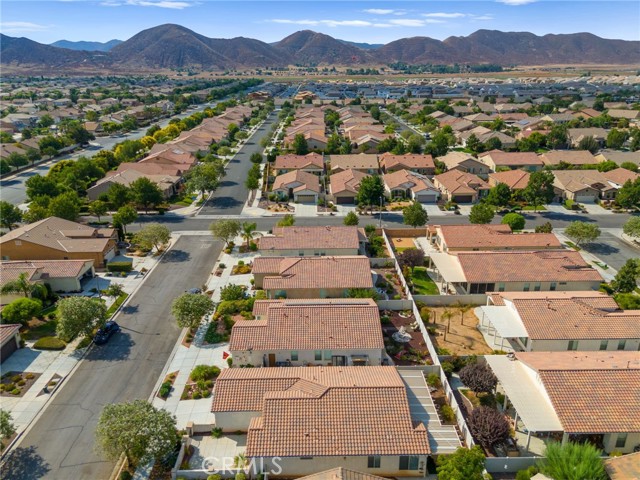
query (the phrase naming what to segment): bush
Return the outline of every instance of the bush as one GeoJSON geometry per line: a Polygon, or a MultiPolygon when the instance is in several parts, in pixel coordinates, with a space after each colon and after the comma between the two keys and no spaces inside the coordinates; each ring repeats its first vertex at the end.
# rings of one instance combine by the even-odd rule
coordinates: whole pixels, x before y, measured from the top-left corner
{"type": "Polygon", "coordinates": [[[109,262],[106,267],[108,272],[123,272],[127,273],[132,271],[132,262],[109,262]]]}
{"type": "MultiPolygon", "coordinates": [[[[207,480],[222,480],[222,476],[219,474],[212,474],[214,475],[209,475],[207,478],[207,480]]],[[[220,437],[216,437],[214,438],[218,438],[220,437]]],[[[214,429],[215,431],[215,428],[214,429]]]]}
{"type": "Polygon", "coordinates": [[[454,364],[450,362],[446,361],[442,362],[441,366],[444,372],[447,377],[450,377],[453,372],[455,368],[454,364]]]}
{"type": "Polygon", "coordinates": [[[228,357],[227,360],[227,365],[231,368],[233,364],[233,360],[232,357],[228,357]]]}
{"type": "Polygon", "coordinates": [[[530,466],[530,467],[524,470],[521,470],[517,472],[516,476],[516,480],[529,480],[538,473],[538,469],[534,466],[530,466]]]}
{"type": "Polygon", "coordinates": [[[18,374],[11,377],[11,381],[15,383],[16,382],[20,382],[18,381],[22,380],[22,375],[18,374]]]}
{"type": "Polygon", "coordinates": [[[21,392],[21,390],[17,388],[14,389],[10,391],[11,394],[16,396],[20,394],[21,392]]]}
{"type": "Polygon", "coordinates": [[[192,398],[195,400],[202,398],[200,391],[196,391],[192,394],[192,398]]]}
{"type": "Polygon", "coordinates": [[[246,480],[247,478],[245,473],[243,472],[237,472],[235,476],[235,480],[246,480]]]}
{"type": "Polygon", "coordinates": [[[194,382],[203,381],[215,378],[220,374],[220,370],[217,366],[201,365],[197,365],[192,371],[190,377],[194,382]]]}
{"type": "Polygon", "coordinates": [[[245,298],[246,294],[246,287],[241,285],[229,284],[221,288],[220,293],[220,297],[221,301],[226,301],[241,300],[245,298]]]}
{"type": "Polygon", "coordinates": [[[169,394],[171,392],[172,386],[171,382],[167,381],[162,384],[159,390],[159,394],[161,398],[166,398],[169,394]]]}
{"type": "Polygon", "coordinates": [[[453,409],[448,405],[443,405],[440,409],[440,413],[443,420],[447,422],[450,422],[455,420],[455,413],[453,409]]]}
{"type": "Polygon", "coordinates": [[[484,364],[476,363],[467,365],[459,371],[460,380],[475,393],[489,393],[494,389],[497,383],[497,379],[490,367],[484,364]]]}
{"type": "Polygon", "coordinates": [[[133,478],[132,474],[128,471],[125,470],[120,473],[119,480],[130,480],[133,478]]]}
{"type": "Polygon", "coordinates": [[[503,218],[501,224],[505,224],[510,226],[511,230],[520,230],[524,229],[526,221],[524,217],[517,213],[507,213],[503,218]]]}
{"type": "Polygon", "coordinates": [[[504,414],[494,409],[485,406],[481,406],[474,409],[471,413],[468,419],[468,426],[475,439],[484,447],[488,449],[498,442],[506,440],[510,435],[510,425],[504,414]]]}
{"type": "Polygon", "coordinates": [[[427,380],[427,384],[432,387],[438,387],[442,384],[441,383],[439,375],[435,373],[432,373],[428,375],[427,380]]]}
{"type": "Polygon", "coordinates": [[[66,343],[62,340],[56,337],[42,337],[35,342],[33,346],[34,349],[47,350],[62,350],[66,347],[66,343]]]}

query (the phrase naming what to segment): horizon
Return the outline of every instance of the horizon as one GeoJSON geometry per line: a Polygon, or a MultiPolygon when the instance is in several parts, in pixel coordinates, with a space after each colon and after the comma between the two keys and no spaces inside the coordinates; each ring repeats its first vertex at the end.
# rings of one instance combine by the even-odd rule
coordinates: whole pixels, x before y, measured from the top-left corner
{"type": "Polygon", "coordinates": [[[590,33],[604,39],[640,41],[640,3],[627,0],[608,2],[598,0],[588,1],[517,0],[426,2],[402,1],[359,1],[341,2],[338,14],[332,1],[238,1],[234,2],[179,0],[70,0],[24,1],[8,0],[0,5],[1,14],[0,32],[11,37],[25,37],[40,43],[49,44],[62,40],[72,41],[105,42],[115,39],[125,41],[141,31],[165,24],[176,24],[210,38],[225,38],[246,37],[272,44],[300,30],[311,30],[341,40],[358,43],[385,44],[402,38],[427,37],[441,41],[452,36],[467,36],[479,30],[497,30],[503,32],[528,32],[539,36],[582,33],[590,33]]]}

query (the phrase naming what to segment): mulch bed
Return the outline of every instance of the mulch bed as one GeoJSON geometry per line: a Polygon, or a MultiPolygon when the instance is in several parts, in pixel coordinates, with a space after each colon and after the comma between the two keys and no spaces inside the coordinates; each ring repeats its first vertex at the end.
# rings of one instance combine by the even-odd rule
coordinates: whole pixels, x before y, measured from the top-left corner
{"type": "Polygon", "coordinates": [[[188,330],[182,339],[182,340],[181,344],[189,349],[191,345],[192,345],[194,337],[195,337],[196,329],[190,329],[192,330],[188,330]]]}
{"type": "MultiPolygon", "coordinates": [[[[47,384],[47,388],[49,391],[50,394],[56,387],[60,382],[62,380],[62,376],[58,374],[54,374],[51,378],[47,384]]],[[[45,394],[44,389],[39,392],[37,396],[40,396],[45,394]]]]}
{"type": "Polygon", "coordinates": [[[0,392],[0,396],[13,397],[22,397],[31,387],[41,375],[40,373],[26,372],[21,372],[9,371],[1,376],[0,383],[5,386],[0,392]],[[20,392],[15,394],[10,392],[18,390],[20,392]],[[20,375],[20,379],[16,378],[20,375]],[[23,381],[24,383],[20,385],[23,381]]]}
{"type": "MultiPolygon", "coordinates": [[[[176,371],[168,374],[167,375],[163,381],[163,384],[168,382],[169,383],[170,383],[172,387],[175,382],[176,379],[179,372],[180,371],[176,371]]],[[[160,395],[160,389],[158,389],[156,396],[161,399],[166,400],[167,397],[164,397],[160,395]]],[[[170,393],[171,389],[169,392],[170,393]]]]}
{"type": "Polygon", "coordinates": [[[386,344],[400,347],[399,353],[389,352],[397,365],[421,365],[433,363],[428,351],[424,337],[419,329],[414,330],[410,325],[415,324],[416,320],[413,314],[406,317],[400,315],[403,312],[391,311],[384,311],[381,315],[386,315],[390,318],[390,323],[381,325],[386,344]],[[405,331],[411,336],[411,341],[404,343],[399,343],[394,341],[392,337],[394,333],[398,332],[401,327],[405,327],[405,331]]]}

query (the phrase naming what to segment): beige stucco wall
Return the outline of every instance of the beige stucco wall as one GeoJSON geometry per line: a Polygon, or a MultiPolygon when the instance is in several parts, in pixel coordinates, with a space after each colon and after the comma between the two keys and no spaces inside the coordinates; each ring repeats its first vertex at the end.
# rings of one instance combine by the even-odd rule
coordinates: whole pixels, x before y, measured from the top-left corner
{"type": "MultiPolygon", "coordinates": [[[[335,289],[290,289],[286,290],[286,299],[302,299],[325,298],[345,298],[347,294],[347,289],[340,289],[335,289]]],[[[273,289],[275,290],[266,290],[267,298],[271,299],[275,299],[280,290],[273,289]]],[[[257,280],[256,285],[257,287],[257,280]]]]}
{"type": "MultiPolygon", "coordinates": [[[[215,426],[221,428],[225,432],[233,432],[240,431],[247,432],[250,422],[252,418],[260,416],[262,412],[254,411],[240,411],[238,412],[215,412],[215,426]]],[[[213,395],[215,395],[215,391],[214,389],[213,395]]]]}
{"type": "Polygon", "coordinates": [[[616,442],[618,438],[618,434],[606,434],[603,439],[604,449],[605,453],[610,453],[616,451],[623,453],[623,454],[632,453],[635,446],[640,444],[640,431],[635,433],[628,433],[626,441],[625,446],[621,448],[616,448],[616,442]]]}
{"type": "Polygon", "coordinates": [[[349,256],[358,255],[358,249],[342,249],[320,248],[313,249],[301,249],[303,250],[294,249],[260,250],[260,254],[263,256],[283,256],[287,257],[296,256],[315,256],[321,254],[325,256],[349,256]]]}
{"type": "Polygon", "coordinates": [[[3,259],[12,260],[51,260],[74,259],[80,259],[93,260],[96,268],[104,267],[105,263],[104,258],[109,250],[115,250],[116,246],[115,240],[110,239],[104,251],[105,252],[66,252],[31,243],[24,240],[20,240],[20,245],[16,245],[16,241],[6,241],[0,247],[1,254],[3,259]]]}
{"type": "MultiPolygon", "coordinates": [[[[325,359],[323,350],[323,360],[319,361],[315,359],[315,350],[298,350],[298,361],[291,361],[291,352],[296,350],[274,350],[232,351],[230,352],[234,359],[234,367],[239,367],[240,365],[251,364],[257,367],[263,365],[263,359],[266,358],[268,363],[268,354],[275,354],[275,362],[281,362],[290,361],[293,366],[308,366],[331,365],[331,359],[325,359]]],[[[382,360],[383,354],[381,349],[351,349],[349,350],[330,350],[331,355],[342,356],[346,356],[347,365],[352,365],[351,355],[367,355],[369,359],[370,365],[380,365],[382,360]]]]}
{"type": "MultiPolygon", "coordinates": [[[[530,342],[531,351],[567,351],[569,340],[534,340],[530,342]]],[[[600,351],[600,340],[578,340],[577,351],[600,351]]],[[[640,344],[640,332],[637,333],[639,338],[633,339],[626,339],[624,351],[638,351],[640,344]]],[[[608,339],[607,351],[617,351],[619,339],[608,339]]]]}

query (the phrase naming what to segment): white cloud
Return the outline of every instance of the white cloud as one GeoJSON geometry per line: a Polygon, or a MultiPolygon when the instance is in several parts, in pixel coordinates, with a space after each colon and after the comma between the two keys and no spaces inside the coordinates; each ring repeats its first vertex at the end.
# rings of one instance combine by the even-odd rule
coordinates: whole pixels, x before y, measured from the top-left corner
{"type": "Polygon", "coordinates": [[[411,27],[419,27],[424,26],[426,22],[425,20],[417,19],[393,19],[388,22],[393,25],[411,27]]]}
{"type": "Polygon", "coordinates": [[[483,21],[492,20],[495,18],[492,15],[488,14],[484,15],[474,17],[474,20],[479,20],[483,21]]]}
{"type": "Polygon", "coordinates": [[[154,7],[172,9],[182,9],[190,7],[194,5],[194,2],[171,0],[123,0],[125,1],[117,0],[106,0],[101,3],[102,6],[113,7],[117,7],[125,5],[131,6],[154,7]]]}
{"type": "Polygon", "coordinates": [[[435,13],[431,13],[421,14],[425,17],[447,18],[459,18],[463,17],[470,16],[469,14],[461,13],[451,13],[437,12],[435,13]]]}
{"type": "Polygon", "coordinates": [[[502,3],[508,5],[515,6],[524,5],[536,2],[538,0],[496,0],[497,2],[502,3]]]}
{"type": "Polygon", "coordinates": [[[390,19],[384,22],[377,22],[361,20],[342,20],[324,19],[320,20],[302,19],[287,19],[277,18],[266,21],[273,23],[306,26],[351,27],[365,27],[382,28],[405,27],[422,27],[428,24],[435,24],[446,23],[442,20],[426,18],[412,19],[405,18],[401,19],[390,19]]]}
{"type": "Polygon", "coordinates": [[[374,9],[365,9],[364,12],[367,13],[378,15],[386,15],[395,13],[395,10],[391,9],[378,9],[372,8],[374,9]]]}
{"type": "Polygon", "coordinates": [[[9,21],[7,22],[0,22],[0,29],[4,33],[13,33],[34,32],[47,31],[51,26],[42,25],[30,22],[14,21],[9,21]]]}

